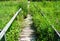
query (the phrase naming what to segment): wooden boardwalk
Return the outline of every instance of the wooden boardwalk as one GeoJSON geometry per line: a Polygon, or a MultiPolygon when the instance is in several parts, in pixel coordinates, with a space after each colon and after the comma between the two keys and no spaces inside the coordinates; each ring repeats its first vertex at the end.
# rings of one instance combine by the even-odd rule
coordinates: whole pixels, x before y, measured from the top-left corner
{"type": "Polygon", "coordinates": [[[33,22],[32,23],[32,19],[31,15],[28,14],[27,17],[24,22],[24,28],[21,33],[19,41],[35,41],[35,38],[34,31],[35,30],[31,29],[31,25],[33,22]]]}

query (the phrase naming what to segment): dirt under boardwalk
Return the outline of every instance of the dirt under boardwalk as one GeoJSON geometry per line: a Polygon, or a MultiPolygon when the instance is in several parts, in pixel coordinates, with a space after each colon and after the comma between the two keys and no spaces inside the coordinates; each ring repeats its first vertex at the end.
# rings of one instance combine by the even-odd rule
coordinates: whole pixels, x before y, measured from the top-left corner
{"type": "Polygon", "coordinates": [[[21,33],[19,41],[35,41],[35,39],[34,30],[32,28],[31,30],[32,18],[30,14],[28,14],[27,17],[24,22],[24,28],[21,33]]]}

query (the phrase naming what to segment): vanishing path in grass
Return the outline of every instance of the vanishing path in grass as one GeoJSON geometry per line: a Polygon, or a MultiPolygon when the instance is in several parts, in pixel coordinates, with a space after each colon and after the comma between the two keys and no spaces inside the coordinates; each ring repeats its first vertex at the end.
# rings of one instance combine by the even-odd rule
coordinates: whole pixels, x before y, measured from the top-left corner
{"type": "Polygon", "coordinates": [[[33,24],[32,17],[29,13],[29,11],[30,1],[28,1],[28,6],[27,4],[28,11],[27,18],[24,19],[23,25],[24,29],[23,27],[21,34],[20,35],[19,41],[35,41],[35,36],[34,32],[35,32],[32,28],[32,22],[33,24]]]}
{"type": "Polygon", "coordinates": [[[24,25],[24,27],[21,33],[19,41],[35,41],[35,38],[34,31],[31,26],[33,22],[32,19],[31,15],[29,14],[28,14],[26,19],[24,21],[23,27],[24,25]]]}

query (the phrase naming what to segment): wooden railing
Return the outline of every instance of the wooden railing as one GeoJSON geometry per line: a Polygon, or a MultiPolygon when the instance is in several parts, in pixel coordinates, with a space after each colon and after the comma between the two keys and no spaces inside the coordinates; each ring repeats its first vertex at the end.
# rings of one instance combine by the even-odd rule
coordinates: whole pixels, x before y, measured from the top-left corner
{"type": "Polygon", "coordinates": [[[9,28],[16,17],[22,9],[20,8],[16,13],[6,25],[0,33],[0,41],[6,41],[4,40],[6,39],[2,40],[2,38],[4,38],[6,33],[8,29],[9,28]]]}
{"type": "MultiPolygon", "coordinates": [[[[53,26],[48,18],[47,20],[47,18],[42,10],[40,9],[39,11],[40,13],[47,21],[51,26],[55,32],[58,36],[60,39],[60,33],[55,29],[54,24],[53,26]]],[[[37,5],[34,4],[35,8],[37,8],[38,11],[37,5]]]]}

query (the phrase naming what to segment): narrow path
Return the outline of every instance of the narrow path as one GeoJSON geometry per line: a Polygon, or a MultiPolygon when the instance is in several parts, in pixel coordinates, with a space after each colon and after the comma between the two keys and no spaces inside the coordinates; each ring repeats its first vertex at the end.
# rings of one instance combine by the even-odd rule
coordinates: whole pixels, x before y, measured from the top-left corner
{"type": "Polygon", "coordinates": [[[28,14],[26,19],[24,19],[23,26],[24,27],[21,33],[19,41],[35,41],[35,38],[34,31],[31,26],[33,22],[32,19],[32,17],[29,13],[29,11],[30,1],[28,1],[28,5],[27,6],[28,10],[28,14]]]}
{"type": "Polygon", "coordinates": [[[31,25],[33,22],[32,23],[32,19],[31,15],[28,14],[27,17],[24,22],[25,27],[24,28],[21,33],[19,41],[35,41],[35,38],[34,31],[35,30],[31,29],[31,25]]]}

